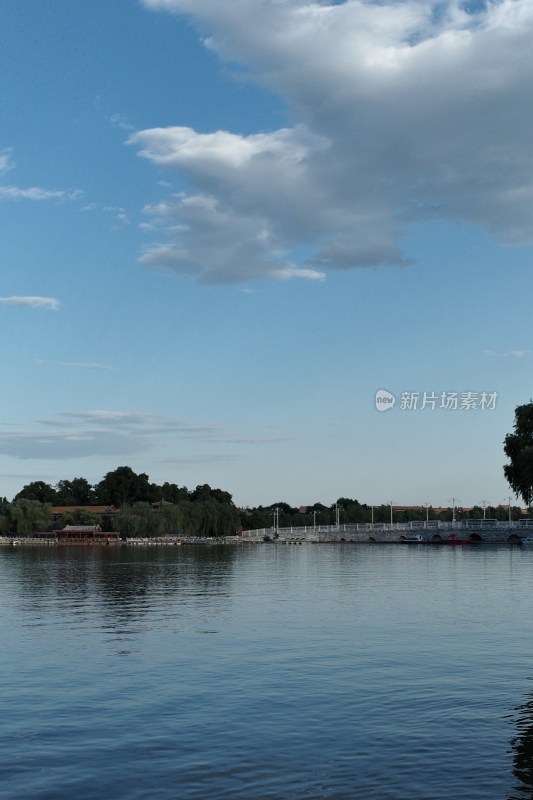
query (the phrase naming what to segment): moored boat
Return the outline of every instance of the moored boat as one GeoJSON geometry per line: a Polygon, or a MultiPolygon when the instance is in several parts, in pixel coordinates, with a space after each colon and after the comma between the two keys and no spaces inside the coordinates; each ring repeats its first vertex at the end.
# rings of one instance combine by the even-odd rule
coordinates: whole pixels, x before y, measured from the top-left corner
{"type": "Polygon", "coordinates": [[[411,535],[402,535],[400,538],[400,543],[409,544],[421,544],[427,541],[422,534],[415,534],[411,535]]]}

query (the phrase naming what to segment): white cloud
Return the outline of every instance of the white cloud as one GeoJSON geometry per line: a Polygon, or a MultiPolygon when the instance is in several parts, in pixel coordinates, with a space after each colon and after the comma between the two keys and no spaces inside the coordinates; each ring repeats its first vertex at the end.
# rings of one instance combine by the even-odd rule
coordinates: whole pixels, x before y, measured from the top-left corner
{"type": "Polygon", "coordinates": [[[518,350],[504,351],[484,350],[484,354],[490,357],[501,358],[508,358],[510,357],[520,359],[533,354],[533,351],[529,350],[518,350]]]}
{"type": "Polygon", "coordinates": [[[80,190],[67,191],[59,190],[47,190],[36,187],[32,187],[24,189],[11,185],[0,185],[0,200],[17,200],[26,199],[35,201],[52,200],[61,200],[65,199],[74,200],[78,199],[82,193],[80,190]]]}
{"type": "MultiPolygon", "coordinates": [[[[187,127],[144,131],[131,136],[129,142],[141,146],[141,155],[161,166],[180,169],[198,189],[197,193],[172,195],[167,200],[144,209],[153,222],[169,232],[170,240],[148,248],[141,260],[145,265],[169,269],[191,275],[206,283],[238,281],[250,278],[295,277],[289,252],[304,237],[313,236],[317,218],[322,212],[317,194],[312,195],[303,165],[306,149],[322,147],[322,141],[299,130],[243,137],[221,132],[209,135],[199,134],[187,127]],[[304,207],[299,192],[306,192],[309,205],[304,207]]],[[[314,277],[309,269],[298,277],[314,277]]]]}
{"type": "Polygon", "coordinates": [[[44,308],[52,310],[56,310],[60,307],[60,302],[54,298],[38,296],[12,296],[8,297],[0,297],[0,304],[18,307],[40,308],[44,308]]]}
{"type": "Polygon", "coordinates": [[[101,371],[113,371],[114,367],[110,365],[92,362],[58,362],[59,365],[70,368],[77,368],[94,370],[101,371]]]}
{"type": "Polygon", "coordinates": [[[407,226],[433,217],[481,225],[506,243],[533,243],[533,89],[530,78],[533,68],[533,3],[529,0],[497,0],[468,8],[455,0],[309,2],[305,0],[239,0],[230,4],[212,0],[143,0],[147,8],[189,15],[207,36],[204,43],[228,62],[245,64],[259,82],[282,97],[295,124],[289,128],[244,137],[224,130],[201,134],[186,127],[155,128],[134,133],[128,141],[160,169],[177,170],[192,188],[189,195],[169,198],[165,217],[157,216],[160,232],[167,234],[147,250],[142,260],[145,264],[178,271],[210,283],[266,278],[309,277],[333,269],[407,263],[398,244],[407,226]],[[302,249],[310,254],[301,270],[294,266],[302,249]]]}
{"type": "Polygon", "coordinates": [[[14,168],[15,164],[12,157],[12,150],[10,148],[0,151],[0,174],[14,168]]]}
{"type": "Polygon", "coordinates": [[[314,270],[297,268],[295,267],[287,267],[273,271],[273,277],[283,280],[289,280],[295,278],[302,278],[308,280],[321,281],[325,281],[325,273],[314,270]]]}
{"type": "MultiPolygon", "coordinates": [[[[21,188],[14,185],[0,185],[0,200],[31,200],[35,201],[58,200],[78,200],[84,193],[80,190],[49,190],[37,187],[21,188]]],[[[0,151],[0,174],[9,171],[15,167],[15,163],[13,160],[11,147],[0,151]]]]}
{"type": "Polygon", "coordinates": [[[103,211],[112,215],[116,221],[124,225],[130,225],[131,223],[124,208],[116,206],[103,206],[103,211]]]}
{"type": "Polygon", "coordinates": [[[113,127],[129,131],[134,130],[134,126],[130,122],[127,117],[119,113],[113,113],[110,118],[110,122],[113,127]]]}

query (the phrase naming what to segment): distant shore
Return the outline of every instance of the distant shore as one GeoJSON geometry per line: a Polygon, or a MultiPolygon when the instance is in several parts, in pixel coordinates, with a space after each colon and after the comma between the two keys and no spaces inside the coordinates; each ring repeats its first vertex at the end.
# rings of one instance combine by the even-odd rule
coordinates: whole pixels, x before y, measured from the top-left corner
{"type": "Polygon", "coordinates": [[[291,545],[314,544],[370,544],[433,545],[469,545],[492,544],[533,545],[533,525],[521,523],[501,523],[483,526],[464,522],[430,524],[398,524],[354,525],[275,529],[260,529],[221,537],[188,536],[173,534],[148,537],[114,537],[66,539],[44,533],[26,535],[0,536],[0,546],[13,547],[37,546],[48,547],[105,547],[202,546],[270,544],[291,545]]]}

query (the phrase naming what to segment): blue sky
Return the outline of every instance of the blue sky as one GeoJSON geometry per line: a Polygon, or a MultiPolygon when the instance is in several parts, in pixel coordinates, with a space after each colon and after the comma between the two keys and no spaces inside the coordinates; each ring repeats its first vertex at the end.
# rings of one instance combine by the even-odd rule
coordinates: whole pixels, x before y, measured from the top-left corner
{"type": "Polygon", "coordinates": [[[80,2],[27,0],[2,6],[0,32],[0,265],[2,412],[0,424],[0,494],[12,497],[29,480],[56,481],[81,475],[95,482],[120,464],[191,488],[205,482],[232,492],[238,504],[332,502],[341,495],[373,503],[503,502],[509,493],[502,474],[504,436],[512,428],[514,407],[532,398],[533,341],[529,316],[533,230],[532,60],[533,1],[521,0],[465,5],[458,2],[317,2],[266,0],[124,0],[80,2]],[[395,394],[396,406],[383,414],[375,410],[375,392],[381,388],[395,394]],[[497,393],[495,408],[481,408],[481,393],[497,393]],[[457,410],[438,407],[453,392],[459,393],[457,410]],[[435,408],[420,408],[424,392],[438,396],[435,408]],[[403,399],[419,394],[417,409],[401,408],[403,399]],[[476,408],[460,408],[464,392],[471,392],[476,408]]]}

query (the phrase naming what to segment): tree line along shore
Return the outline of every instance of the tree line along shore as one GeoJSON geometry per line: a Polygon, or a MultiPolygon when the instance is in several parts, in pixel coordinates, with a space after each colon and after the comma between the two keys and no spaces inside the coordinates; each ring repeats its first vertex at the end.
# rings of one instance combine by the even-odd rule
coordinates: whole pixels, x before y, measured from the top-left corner
{"type": "MultiPolygon", "coordinates": [[[[136,474],[130,467],[124,466],[107,473],[99,483],[93,485],[83,477],[58,481],[55,487],[40,480],[29,483],[9,502],[0,498],[0,534],[26,535],[62,528],[68,525],[99,525],[103,530],[119,532],[126,537],[155,536],[169,534],[192,536],[227,536],[243,530],[279,527],[325,526],[338,524],[391,522],[391,512],[394,522],[422,521],[427,518],[452,521],[453,508],[412,507],[387,504],[372,506],[343,496],[329,506],[318,502],[308,506],[294,507],[284,502],[248,508],[238,508],[229,492],[203,484],[192,490],[167,482],[161,485],[151,482],[145,473],[136,474]]],[[[455,519],[479,519],[483,517],[502,520],[509,519],[509,506],[455,508],[455,519]]],[[[517,506],[511,508],[511,519],[522,519],[524,510],[517,506]]]]}
{"type": "MultiPolygon", "coordinates": [[[[307,506],[294,507],[284,502],[248,508],[238,508],[229,492],[203,484],[191,490],[166,481],[161,486],[151,481],[146,473],[136,473],[128,466],[121,466],[107,473],[100,482],[93,484],[83,477],[61,480],[54,486],[41,481],[34,481],[24,486],[11,503],[5,498],[0,499],[0,535],[26,535],[53,530],[69,525],[100,526],[103,530],[119,532],[124,536],[137,537],[169,534],[201,536],[227,536],[243,530],[348,524],[422,521],[430,518],[445,521],[456,519],[473,519],[520,520],[528,511],[517,506],[489,505],[467,508],[434,508],[430,506],[395,506],[391,503],[372,506],[343,496],[328,507],[320,502],[307,506]]],[[[504,449],[508,462],[503,468],[505,477],[513,492],[530,508],[533,504],[533,401],[516,407],[513,431],[505,436],[504,449]]]]}

